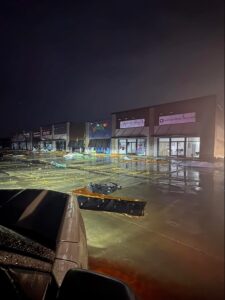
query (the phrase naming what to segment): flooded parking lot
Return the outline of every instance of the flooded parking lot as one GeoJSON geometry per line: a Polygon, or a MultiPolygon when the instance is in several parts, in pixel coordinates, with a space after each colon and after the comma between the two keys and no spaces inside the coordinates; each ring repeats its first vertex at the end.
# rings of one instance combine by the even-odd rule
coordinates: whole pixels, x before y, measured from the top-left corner
{"type": "Polygon", "coordinates": [[[90,182],[95,183],[115,182],[121,185],[122,189],[115,192],[114,195],[129,197],[147,201],[144,217],[134,217],[113,213],[81,210],[86,227],[90,260],[90,268],[119,278],[129,283],[133,288],[140,299],[223,299],[224,285],[224,173],[222,168],[185,166],[182,161],[172,160],[156,160],[144,158],[138,158],[99,156],[78,156],[72,160],[66,160],[62,157],[47,154],[29,156],[9,156],[0,161],[0,189],[13,188],[42,188],[65,192],[85,186],[90,182]]]}

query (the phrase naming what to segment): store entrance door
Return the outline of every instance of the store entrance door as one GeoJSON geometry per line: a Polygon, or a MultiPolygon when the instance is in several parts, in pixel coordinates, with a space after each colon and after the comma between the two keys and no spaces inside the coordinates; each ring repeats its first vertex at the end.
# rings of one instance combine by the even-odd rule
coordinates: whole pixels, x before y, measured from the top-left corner
{"type": "Polygon", "coordinates": [[[177,156],[177,142],[171,142],[170,149],[170,155],[173,156],[177,156]]]}
{"type": "Polygon", "coordinates": [[[171,138],[170,150],[170,154],[171,156],[184,157],[185,155],[185,139],[183,138],[171,138]]]}
{"type": "Polygon", "coordinates": [[[182,141],[178,141],[177,144],[177,156],[184,156],[185,143],[182,141]]]}
{"type": "Polygon", "coordinates": [[[127,142],[127,154],[136,154],[137,147],[137,143],[136,139],[128,139],[127,142]]]}

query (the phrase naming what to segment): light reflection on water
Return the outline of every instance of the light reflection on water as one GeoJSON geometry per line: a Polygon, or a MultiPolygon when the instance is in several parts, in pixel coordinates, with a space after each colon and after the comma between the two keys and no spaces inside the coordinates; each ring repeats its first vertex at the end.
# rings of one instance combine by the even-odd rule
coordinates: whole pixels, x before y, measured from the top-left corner
{"type": "MultiPolygon", "coordinates": [[[[186,167],[175,161],[150,161],[146,159],[132,160],[126,160],[119,158],[104,157],[82,158],[66,161],[62,158],[43,155],[41,159],[47,162],[42,164],[36,163],[37,157],[33,157],[34,161],[17,159],[12,161],[6,161],[0,162],[0,188],[48,188],[64,192],[68,192],[75,188],[84,186],[91,182],[105,182],[112,181],[121,184],[123,188],[120,192],[123,196],[138,197],[147,201],[146,215],[142,218],[129,220],[127,216],[120,216],[111,214],[84,211],[85,221],[92,258],[97,257],[101,260],[115,258],[118,264],[116,270],[123,270],[118,262],[124,261],[128,262],[124,267],[125,271],[135,264],[135,268],[131,268],[127,280],[132,279],[130,275],[135,270],[137,274],[135,280],[139,284],[142,273],[148,274],[146,278],[150,279],[149,270],[153,270],[152,274],[159,273],[161,277],[167,269],[161,261],[171,268],[175,268],[179,278],[185,275],[186,270],[191,267],[192,257],[186,257],[188,250],[194,257],[196,253],[206,253],[214,257],[223,257],[223,220],[224,216],[223,177],[223,171],[203,168],[186,167]],[[67,168],[58,168],[48,164],[53,160],[59,163],[66,163],[67,168]],[[179,269],[179,265],[175,263],[177,258],[176,254],[180,254],[180,260],[183,270],[179,269]],[[199,249],[199,252],[190,252],[194,249],[199,249]],[[102,247],[94,250],[94,247],[102,247]]],[[[201,270],[201,260],[199,270],[190,270],[192,275],[199,271],[199,279],[204,272],[204,267],[209,269],[208,260],[201,270]]],[[[216,274],[212,266],[210,276],[216,274]]],[[[111,264],[108,271],[112,272],[111,264]]],[[[92,261],[93,268],[97,266],[92,261]]]]}
{"type": "MultiPolygon", "coordinates": [[[[14,182],[16,188],[18,183],[26,188],[30,185],[34,186],[34,181],[39,180],[38,188],[46,188],[46,183],[51,181],[51,188],[54,187],[53,179],[55,175],[55,180],[62,178],[64,182],[69,181],[72,176],[76,176],[77,186],[81,186],[80,180],[84,186],[94,179],[94,182],[103,182],[107,180],[120,183],[127,187],[134,184],[142,182],[155,184],[161,190],[165,192],[174,192],[197,193],[201,191],[202,187],[202,183],[199,172],[203,173],[203,169],[186,167],[181,165],[179,161],[171,160],[150,160],[142,158],[135,158],[128,160],[116,157],[104,156],[91,157],[87,155],[70,160],[66,160],[62,157],[50,156],[46,154],[39,155],[38,157],[33,154],[29,158],[22,159],[19,157],[14,158],[7,162],[0,163],[0,175],[2,182],[5,182],[7,188],[8,181],[12,187],[14,182]],[[53,161],[60,165],[58,168],[49,164],[53,161]],[[41,159],[41,165],[37,162],[41,159]],[[25,172],[20,174],[21,170],[25,172]]],[[[74,180],[68,186],[68,190],[74,182],[74,180]]],[[[5,187],[1,183],[1,187],[5,187]]],[[[215,171],[211,170],[211,173],[215,171]]],[[[63,191],[66,191],[64,187],[63,191]]]]}

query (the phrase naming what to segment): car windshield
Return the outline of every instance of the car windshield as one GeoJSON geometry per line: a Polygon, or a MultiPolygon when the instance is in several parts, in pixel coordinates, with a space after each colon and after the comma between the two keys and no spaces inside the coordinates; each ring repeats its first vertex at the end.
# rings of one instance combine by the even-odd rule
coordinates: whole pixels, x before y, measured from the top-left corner
{"type": "Polygon", "coordinates": [[[9,228],[54,250],[55,250],[57,237],[59,229],[62,219],[68,195],[56,192],[35,190],[0,190],[0,225],[9,228]],[[53,213],[54,217],[50,217],[53,213]]]}
{"type": "Polygon", "coordinates": [[[46,247],[26,237],[25,237],[10,229],[0,225],[0,264],[9,265],[17,264],[19,262],[24,265],[35,263],[37,265],[39,264],[37,260],[27,259],[25,257],[29,256],[33,258],[40,259],[44,261],[52,263],[55,255],[53,251],[46,247]],[[3,254],[7,253],[7,255],[3,254]]]}

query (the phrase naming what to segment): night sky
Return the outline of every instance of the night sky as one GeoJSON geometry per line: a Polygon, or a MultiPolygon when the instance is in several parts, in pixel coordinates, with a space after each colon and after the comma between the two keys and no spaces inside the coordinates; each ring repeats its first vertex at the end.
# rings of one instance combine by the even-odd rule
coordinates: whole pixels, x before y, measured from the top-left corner
{"type": "Polygon", "coordinates": [[[3,137],[20,130],[32,129],[41,125],[68,120],[75,121],[90,121],[109,117],[111,112],[168,102],[212,94],[216,94],[220,102],[223,103],[224,89],[224,15],[223,0],[176,0],[154,0],[143,1],[139,0],[69,1],[1,0],[0,5],[0,77],[1,81],[0,90],[1,107],[0,136],[3,137]]]}

